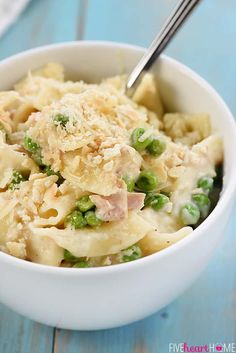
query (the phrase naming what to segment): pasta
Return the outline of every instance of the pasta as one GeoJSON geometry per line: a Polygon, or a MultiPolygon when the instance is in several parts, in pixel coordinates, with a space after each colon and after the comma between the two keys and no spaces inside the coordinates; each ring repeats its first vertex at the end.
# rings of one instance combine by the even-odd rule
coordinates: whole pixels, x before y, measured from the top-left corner
{"type": "Polygon", "coordinates": [[[125,95],[126,76],[117,76],[105,79],[99,84],[88,84],[82,81],[77,82],[65,81],[64,68],[58,63],[49,63],[43,67],[31,72],[10,91],[0,92],[0,250],[18,258],[46,265],[78,268],[97,266],[107,266],[135,260],[162,250],[189,235],[198,224],[203,221],[212,209],[211,198],[216,186],[217,169],[223,162],[223,148],[221,136],[212,132],[209,114],[165,113],[158,83],[150,72],[144,76],[132,99],[125,95]]]}

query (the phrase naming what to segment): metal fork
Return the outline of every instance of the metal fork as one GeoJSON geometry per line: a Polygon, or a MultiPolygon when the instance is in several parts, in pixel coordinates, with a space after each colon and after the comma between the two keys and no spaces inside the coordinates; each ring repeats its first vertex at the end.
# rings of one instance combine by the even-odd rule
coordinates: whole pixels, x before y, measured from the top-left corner
{"type": "Polygon", "coordinates": [[[161,30],[155,38],[148,49],[131,73],[128,78],[126,86],[126,91],[128,95],[132,95],[139,80],[146,71],[148,71],[153,64],[172,39],[178,30],[190,14],[195,7],[201,0],[181,0],[174,9],[161,30]]]}

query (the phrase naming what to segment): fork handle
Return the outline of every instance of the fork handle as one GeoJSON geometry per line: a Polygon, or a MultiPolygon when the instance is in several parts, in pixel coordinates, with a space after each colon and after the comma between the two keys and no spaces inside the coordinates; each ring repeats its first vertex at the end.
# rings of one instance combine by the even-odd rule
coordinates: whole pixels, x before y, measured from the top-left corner
{"type": "Polygon", "coordinates": [[[155,38],[151,44],[147,51],[136,66],[131,73],[128,78],[126,87],[127,89],[127,93],[129,94],[133,92],[133,89],[138,79],[140,78],[141,74],[150,69],[150,68],[166,47],[181,26],[188,17],[197,4],[201,1],[199,0],[181,0],[174,9],[161,30],[155,38]]]}

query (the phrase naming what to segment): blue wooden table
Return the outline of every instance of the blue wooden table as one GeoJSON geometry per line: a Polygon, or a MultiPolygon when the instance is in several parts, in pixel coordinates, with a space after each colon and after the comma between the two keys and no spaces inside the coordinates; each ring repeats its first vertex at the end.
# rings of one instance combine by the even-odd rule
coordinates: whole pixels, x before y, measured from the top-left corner
{"type": "MultiPolygon", "coordinates": [[[[168,352],[169,343],[185,342],[196,345],[218,342],[236,342],[236,261],[235,257],[236,241],[236,219],[232,216],[224,240],[208,267],[195,284],[172,304],[145,320],[122,328],[95,332],[73,332],[54,329],[31,321],[0,305],[0,353],[164,353],[168,352]]],[[[147,46],[162,24],[165,17],[176,2],[175,0],[66,0],[33,0],[18,20],[0,40],[0,59],[32,47],[57,42],[84,39],[113,40],[147,46]]],[[[209,81],[221,94],[236,116],[236,27],[235,23],[236,13],[236,0],[204,0],[166,52],[194,69],[209,81]]]]}

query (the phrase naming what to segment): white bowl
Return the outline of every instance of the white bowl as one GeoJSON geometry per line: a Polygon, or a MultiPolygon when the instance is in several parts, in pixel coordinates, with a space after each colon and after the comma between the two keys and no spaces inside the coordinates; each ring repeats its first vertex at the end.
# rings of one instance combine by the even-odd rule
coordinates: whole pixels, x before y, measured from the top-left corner
{"type": "MultiPolygon", "coordinates": [[[[133,262],[109,267],[82,269],[57,268],[31,263],[0,253],[0,298],[1,302],[18,312],[36,321],[61,328],[87,330],[110,328],[130,323],[150,315],[172,301],[192,283],[207,264],[216,246],[221,240],[224,234],[224,230],[232,208],[236,185],[236,129],[233,117],[224,102],[209,84],[188,68],[172,59],[163,55],[154,68],[161,82],[161,92],[166,106],[170,109],[189,112],[210,112],[213,124],[223,136],[225,153],[225,181],[222,195],[215,209],[205,221],[190,235],[176,244],[160,252],[133,262]]],[[[50,61],[57,61],[64,64],[70,78],[83,78],[90,81],[98,80],[105,77],[130,71],[144,52],[142,48],[121,44],[101,42],[76,42],[43,47],[25,52],[0,62],[0,90],[11,88],[16,81],[26,74],[29,69],[33,69],[50,61]]]]}

